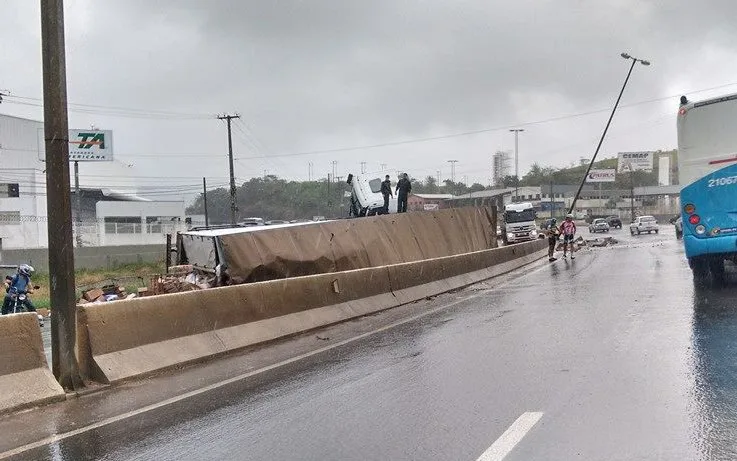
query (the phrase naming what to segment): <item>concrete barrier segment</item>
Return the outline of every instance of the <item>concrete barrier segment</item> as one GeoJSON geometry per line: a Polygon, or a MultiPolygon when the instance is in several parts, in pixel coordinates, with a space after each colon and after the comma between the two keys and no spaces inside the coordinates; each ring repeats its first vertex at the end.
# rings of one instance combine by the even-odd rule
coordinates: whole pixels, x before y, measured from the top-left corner
{"type": "Polygon", "coordinates": [[[89,361],[79,361],[86,364],[88,376],[98,376],[102,382],[118,382],[179,365],[199,361],[268,341],[376,312],[462,287],[507,272],[544,256],[545,242],[531,242],[518,245],[452,256],[387,266],[277,280],[192,292],[81,306],[80,320],[87,336],[89,361]]]}
{"type": "Polygon", "coordinates": [[[2,347],[0,347],[0,413],[12,411],[27,407],[65,399],[65,393],[54,377],[47,365],[37,318],[35,313],[25,313],[0,316],[0,338],[2,338],[2,347]]]}

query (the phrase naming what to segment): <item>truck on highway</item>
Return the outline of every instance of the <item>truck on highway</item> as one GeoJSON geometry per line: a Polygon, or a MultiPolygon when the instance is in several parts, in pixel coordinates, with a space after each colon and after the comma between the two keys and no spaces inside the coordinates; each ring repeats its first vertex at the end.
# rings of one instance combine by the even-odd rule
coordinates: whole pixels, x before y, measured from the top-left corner
{"type": "Polygon", "coordinates": [[[682,95],[677,119],[679,176],[681,187],[681,212],[683,239],[686,255],[695,279],[706,278],[710,273],[716,280],[724,277],[724,260],[737,261],[737,131],[733,128],[737,117],[737,93],[692,103],[682,95]]]}
{"type": "Polygon", "coordinates": [[[538,233],[536,227],[536,211],[532,203],[527,202],[521,203],[513,203],[505,206],[503,216],[503,222],[501,227],[502,239],[504,244],[515,243],[534,240],[538,238],[538,233]]]}
{"type": "MultiPolygon", "coordinates": [[[[387,174],[391,177],[396,177],[396,173],[385,172],[357,175],[349,174],[347,182],[351,187],[350,208],[349,213],[351,217],[359,217],[385,214],[384,207],[384,199],[381,193],[381,184],[387,174]]],[[[389,200],[388,213],[396,213],[398,208],[398,201],[396,192],[389,200]]],[[[396,187],[396,178],[392,187],[396,187]]]]}

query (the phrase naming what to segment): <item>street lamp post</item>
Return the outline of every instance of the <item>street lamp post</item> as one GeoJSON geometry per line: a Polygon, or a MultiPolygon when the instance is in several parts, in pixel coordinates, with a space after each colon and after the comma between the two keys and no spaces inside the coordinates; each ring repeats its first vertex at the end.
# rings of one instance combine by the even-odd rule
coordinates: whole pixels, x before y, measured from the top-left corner
{"type": "Polygon", "coordinates": [[[644,66],[649,66],[650,62],[646,60],[640,59],[632,56],[627,53],[621,53],[621,57],[632,62],[619,94],[598,144],[577,191],[572,202],[568,213],[572,213],[575,207],[576,203],[590,171],[595,161],[599,151],[602,145],[614,115],[616,111],[624,91],[631,75],[634,67],[638,62],[644,66]]]}
{"type": "Polygon", "coordinates": [[[518,165],[519,167],[518,158],[518,141],[519,133],[524,131],[524,129],[510,129],[509,132],[514,132],[515,136],[515,198],[519,197],[518,196],[519,180],[519,174],[518,165]]]}

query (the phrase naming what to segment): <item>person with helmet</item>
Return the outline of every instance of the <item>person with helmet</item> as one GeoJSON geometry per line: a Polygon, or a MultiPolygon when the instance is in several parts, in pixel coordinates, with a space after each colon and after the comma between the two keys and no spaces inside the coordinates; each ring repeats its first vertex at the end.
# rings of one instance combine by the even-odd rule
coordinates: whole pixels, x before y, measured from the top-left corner
{"type": "Polygon", "coordinates": [[[567,256],[566,252],[569,244],[570,246],[571,259],[575,259],[574,252],[573,242],[575,237],[576,229],[576,225],[573,219],[573,214],[567,214],[564,221],[561,225],[559,230],[562,235],[564,239],[563,244],[563,258],[565,259],[567,256]]]}
{"type": "Polygon", "coordinates": [[[549,250],[548,248],[549,261],[552,262],[556,260],[554,256],[555,247],[559,238],[560,234],[559,230],[557,226],[557,220],[553,217],[548,223],[547,227],[546,232],[548,238],[549,250]]]}
{"type": "MultiPolygon", "coordinates": [[[[25,264],[21,264],[18,269],[17,273],[10,282],[4,300],[2,308],[2,315],[9,314],[11,307],[11,303],[14,295],[32,293],[31,277],[34,270],[32,266],[25,264]]],[[[30,312],[34,312],[36,311],[35,307],[27,296],[26,297],[24,303],[25,308],[30,312]]]]}

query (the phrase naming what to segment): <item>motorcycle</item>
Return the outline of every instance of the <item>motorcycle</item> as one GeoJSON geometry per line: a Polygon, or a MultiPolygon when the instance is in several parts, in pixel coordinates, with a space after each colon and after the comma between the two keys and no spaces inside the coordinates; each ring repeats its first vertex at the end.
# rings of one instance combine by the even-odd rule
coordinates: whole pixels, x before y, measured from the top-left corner
{"type": "MultiPolygon", "coordinates": [[[[12,313],[20,313],[26,311],[25,307],[28,296],[26,292],[16,292],[10,293],[11,299],[12,313]]],[[[37,313],[37,317],[40,327],[44,327],[44,319],[42,315],[38,314],[37,313]]],[[[39,289],[39,286],[34,286],[33,289],[39,289]]]]}

